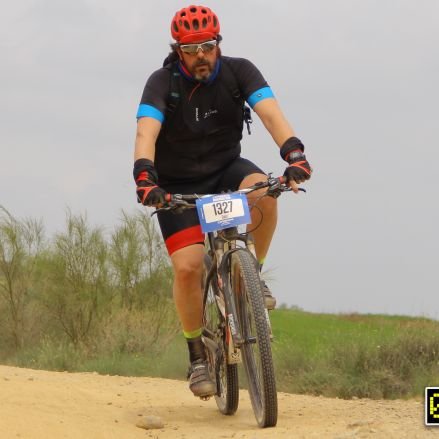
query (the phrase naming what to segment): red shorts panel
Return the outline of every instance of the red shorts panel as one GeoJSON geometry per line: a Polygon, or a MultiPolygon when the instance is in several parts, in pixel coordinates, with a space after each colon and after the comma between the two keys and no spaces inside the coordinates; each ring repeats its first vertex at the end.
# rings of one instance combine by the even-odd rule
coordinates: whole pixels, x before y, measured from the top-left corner
{"type": "Polygon", "coordinates": [[[169,255],[170,255],[177,250],[193,244],[204,244],[204,235],[201,230],[201,225],[197,225],[182,230],[171,235],[165,240],[165,242],[169,255]]]}

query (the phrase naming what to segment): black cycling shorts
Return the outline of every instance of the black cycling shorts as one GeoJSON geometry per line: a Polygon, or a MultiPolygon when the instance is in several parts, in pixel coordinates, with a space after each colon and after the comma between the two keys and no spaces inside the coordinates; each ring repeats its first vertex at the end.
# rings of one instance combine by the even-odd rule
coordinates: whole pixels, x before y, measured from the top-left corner
{"type": "MultiPolygon", "coordinates": [[[[238,189],[243,179],[249,175],[257,173],[261,174],[265,174],[261,169],[250,161],[239,156],[225,168],[219,172],[205,179],[196,182],[184,183],[175,183],[162,185],[163,189],[172,194],[215,194],[227,191],[234,191],[238,189]]],[[[188,209],[180,213],[176,213],[169,211],[162,211],[158,212],[158,219],[164,241],[170,255],[177,250],[193,244],[204,244],[204,234],[202,233],[196,209],[188,209]]]]}

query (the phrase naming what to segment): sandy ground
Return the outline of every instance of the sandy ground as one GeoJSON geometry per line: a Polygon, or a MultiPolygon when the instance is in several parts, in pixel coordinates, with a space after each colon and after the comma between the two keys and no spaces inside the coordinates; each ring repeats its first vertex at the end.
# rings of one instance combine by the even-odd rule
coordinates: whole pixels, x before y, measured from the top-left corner
{"type": "Polygon", "coordinates": [[[20,438],[25,439],[72,439],[205,438],[332,438],[337,439],[360,438],[430,438],[439,437],[439,428],[423,427],[423,402],[414,400],[406,401],[344,400],[279,393],[279,416],[277,428],[259,429],[254,418],[247,392],[242,390],[237,414],[231,417],[221,415],[217,410],[214,399],[204,402],[192,396],[185,382],[170,380],[113,376],[103,376],[93,373],[78,373],[52,372],[0,366],[0,439],[20,438]],[[160,428],[148,430],[135,426],[152,416],[158,417],[164,425],[160,428]]]}

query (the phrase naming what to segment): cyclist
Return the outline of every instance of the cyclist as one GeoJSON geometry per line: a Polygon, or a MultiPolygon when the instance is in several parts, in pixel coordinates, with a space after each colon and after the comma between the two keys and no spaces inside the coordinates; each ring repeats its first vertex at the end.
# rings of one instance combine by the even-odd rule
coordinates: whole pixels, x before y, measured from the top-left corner
{"type": "MultiPolygon", "coordinates": [[[[134,172],[138,201],[145,205],[156,206],[163,203],[166,193],[215,193],[247,187],[267,178],[263,170],[240,155],[244,116],[244,99],[257,114],[279,148],[281,157],[288,163],[285,173],[290,187],[297,193],[299,184],[310,178],[311,168],[303,152],[304,147],[285,118],[268,84],[258,69],[247,59],[222,56],[221,51],[220,23],[215,13],[207,7],[191,5],[178,11],[171,21],[171,33],[175,43],[171,44],[172,51],[165,60],[163,67],[155,71],[147,81],[137,113],[137,130],[134,159],[134,172]]],[[[201,281],[204,251],[204,239],[195,208],[178,214],[162,210],[158,214],[158,220],[174,271],[173,296],[189,350],[190,367],[188,375],[190,390],[197,396],[207,396],[215,394],[216,389],[208,374],[205,350],[201,339],[202,323],[202,302],[201,281]]],[[[253,233],[257,257],[262,268],[276,225],[277,219],[276,199],[264,196],[251,211],[252,228],[258,226],[253,233]]],[[[274,309],[275,300],[268,287],[263,285],[267,309],[274,309]]],[[[258,191],[248,196],[250,207],[257,199],[258,191]]]]}

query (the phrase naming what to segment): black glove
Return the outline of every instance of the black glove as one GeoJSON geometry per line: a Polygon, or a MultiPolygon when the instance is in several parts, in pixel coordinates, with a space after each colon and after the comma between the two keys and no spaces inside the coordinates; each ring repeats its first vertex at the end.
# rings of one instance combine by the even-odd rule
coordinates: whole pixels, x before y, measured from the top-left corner
{"type": "Polygon", "coordinates": [[[297,183],[301,183],[311,178],[312,169],[304,153],[304,146],[300,140],[296,137],[290,137],[283,145],[280,150],[281,157],[290,164],[285,170],[284,175],[288,181],[292,180],[297,183]]]}
{"type": "Polygon", "coordinates": [[[154,206],[165,203],[167,193],[157,185],[158,177],[152,161],[147,159],[139,159],[135,161],[133,173],[135,181],[137,185],[136,189],[138,202],[148,206],[154,206]]]}

